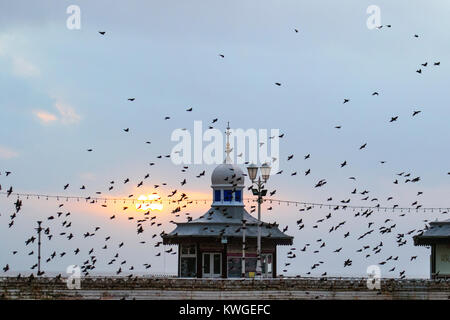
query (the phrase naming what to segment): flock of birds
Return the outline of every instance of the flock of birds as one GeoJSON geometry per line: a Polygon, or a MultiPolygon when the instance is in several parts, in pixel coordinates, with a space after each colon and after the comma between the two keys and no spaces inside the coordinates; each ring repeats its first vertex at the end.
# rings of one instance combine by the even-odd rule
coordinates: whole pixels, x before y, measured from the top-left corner
{"type": "MultiPolygon", "coordinates": [[[[295,228],[298,234],[309,226],[314,235],[321,234],[319,238],[303,243],[299,248],[291,247],[287,253],[283,269],[283,274],[290,272],[300,274],[297,270],[291,270],[292,260],[301,257],[308,252],[314,255],[329,250],[326,256],[334,255],[341,256],[345,246],[341,243],[347,239],[360,244],[355,253],[363,259],[376,258],[379,265],[389,265],[389,272],[400,278],[406,278],[406,269],[398,267],[400,260],[398,254],[382,257],[385,247],[392,247],[391,243],[387,244],[383,237],[389,234],[395,234],[395,244],[399,247],[406,245],[414,235],[421,235],[428,227],[427,220],[423,220],[424,225],[403,232],[399,230],[400,219],[406,216],[407,212],[401,212],[395,217],[385,219],[378,225],[373,219],[382,201],[392,202],[395,198],[379,199],[375,196],[370,196],[370,190],[354,188],[349,194],[348,198],[336,200],[328,196],[326,202],[340,201],[338,205],[334,204],[328,212],[318,219],[308,214],[314,210],[314,206],[306,206],[299,209],[299,213],[306,215],[282,229],[283,233],[295,228]],[[346,211],[353,196],[360,200],[370,202],[372,209],[346,211]],[[332,234],[340,240],[325,241],[324,237],[332,234]],[[338,212],[343,212],[349,216],[344,220],[338,212]],[[353,222],[357,224],[359,228],[346,227],[353,222]],[[372,243],[367,239],[372,235],[372,243]]],[[[127,244],[123,241],[114,239],[113,235],[103,232],[103,226],[95,226],[81,233],[73,229],[71,212],[64,209],[66,204],[59,202],[54,213],[46,217],[41,231],[47,242],[53,242],[65,239],[69,241],[86,241],[94,238],[98,246],[83,250],[77,245],[69,251],[65,242],[57,244],[60,250],[55,250],[43,259],[48,264],[57,259],[62,259],[67,256],[78,257],[82,260],[81,269],[84,276],[90,275],[96,268],[100,253],[109,255],[106,264],[113,267],[116,275],[126,275],[131,278],[136,267],[126,261],[123,251],[127,244]]],[[[148,211],[137,216],[131,215],[126,218],[136,223],[136,233],[141,236],[141,245],[151,242],[154,247],[162,250],[141,265],[146,270],[152,267],[153,259],[161,259],[163,254],[177,255],[173,248],[163,249],[161,235],[166,234],[164,230],[153,231],[151,235],[144,234],[144,230],[164,227],[165,223],[158,214],[148,211]]],[[[183,211],[188,222],[194,218],[186,211],[192,203],[187,194],[178,190],[189,182],[184,178],[179,181],[179,186],[171,191],[167,197],[173,200],[176,206],[171,212],[175,218],[180,218],[183,211]]],[[[121,181],[110,180],[106,185],[105,191],[96,191],[94,195],[89,196],[84,199],[94,205],[98,203],[95,197],[124,185],[133,183],[140,189],[151,175],[146,172],[139,181],[132,182],[130,178],[125,178],[121,181]]],[[[397,172],[391,181],[395,184],[404,183],[419,183],[422,179],[411,172],[397,172]]],[[[325,260],[320,258],[303,274],[310,275],[319,270],[322,277],[328,276],[331,270],[324,270],[325,260]]],[[[8,228],[15,229],[15,220],[22,212],[22,199],[16,199],[14,203],[14,211],[9,217],[8,228]]],[[[19,253],[19,249],[11,251],[12,256],[21,255],[36,256],[36,249],[30,248],[19,253]]],[[[24,240],[26,249],[37,242],[35,232],[24,240]]],[[[423,191],[417,191],[417,200],[411,203],[411,207],[421,209],[420,199],[423,191]]],[[[341,257],[343,268],[353,266],[353,260],[349,257],[341,257]]],[[[327,180],[323,178],[313,183],[313,188],[321,188],[327,184],[327,180]]],[[[11,263],[5,263],[1,270],[6,274],[11,271],[11,263]]],[[[4,184],[12,172],[6,171],[0,173],[4,184]]],[[[61,186],[61,190],[70,190],[74,187],[69,182],[61,186]]],[[[344,160],[336,166],[342,168],[349,166],[349,160],[344,160]]],[[[399,115],[391,115],[388,123],[399,121],[399,115]]],[[[428,68],[428,62],[424,62],[416,72],[421,74],[423,68],[428,68]]],[[[218,122],[219,118],[213,118],[209,126],[210,130],[218,122]]],[[[6,196],[10,197],[14,191],[10,185],[6,190],[6,196]]],[[[285,161],[294,161],[298,156],[291,153],[285,161]]],[[[154,189],[169,185],[165,182],[152,185],[154,189]]],[[[302,156],[305,162],[313,158],[310,153],[302,156]]],[[[127,204],[120,209],[125,213],[131,211],[127,204]]],[[[422,110],[414,110],[411,116],[418,117],[422,110]]],[[[205,177],[205,170],[196,174],[196,178],[205,177]]],[[[156,156],[156,159],[170,158],[170,154],[156,156]]],[[[364,142],[359,148],[361,152],[369,146],[364,142]]],[[[311,168],[303,172],[304,176],[311,175],[311,168]]],[[[110,221],[116,219],[117,213],[108,216],[110,221]]],[[[125,134],[131,134],[130,128],[122,128],[125,134]]],[[[343,104],[351,103],[351,98],[344,98],[343,104]]],[[[183,166],[181,172],[186,173],[190,166],[183,166]]],[[[409,262],[416,260],[417,255],[408,257],[409,262]]],[[[86,184],[75,188],[86,191],[86,184]]],[[[38,265],[34,263],[29,269],[35,271],[38,265]]],[[[276,189],[269,192],[270,198],[276,194],[276,189]]],[[[131,97],[126,100],[133,103],[137,98],[131,97]]],[[[188,107],[184,112],[193,112],[194,108],[188,107]]],[[[277,87],[283,86],[281,82],[273,82],[277,87]]],[[[100,36],[106,36],[106,31],[99,31],[100,36]]],[[[380,92],[374,91],[371,96],[378,96],[380,92]]],[[[436,67],[441,66],[439,61],[432,64],[436,67]]],[[[169,121],[171,116],[164,116],[164,121],[169,121]]],[[[282,175],[284,170],[279,170],[275,175],[282,175]]],[[[272,206],[267,205],[267,211],[274,210],[272,206]]],[[[255,212],[255,206],[250,206],[251,213],[255,212]]],[[[298,175],[298,171],[293,171],[290,176],[298,175]]],[[[156,161],[148,163],[152,167],[156,165],[156,161]]],[[[221,53],[219,59],[225,59],[225,55],[221,53]]],[[[94,152],[94,148],[89,148],[86,152],[94,152]]],[[[131,194],[127,197],[131,199],[136,195],[131,194]]],[[[101,207],[109,208],[104,202],[101,207]]],[[[394,210],[399,204],[392,204],[394,210]]],[[[44,275],[46,271],[41,271],[40,275],[44,275]]],[[[342,129],[339,124],[335,129],[342,129]]],[[[280,161],[274,157],[272,161],[280,161]]],[[[356,177],[348,178],[356,181],[356,177]]],[[[447,210],[440,213],[446,215],[447,210]]],[[[385,26],[391,29],[391,24],[385,26]]],[[[278,138],[284,138],[283,133],[278,138]]],[[[173,219],[169,223],[176,223],[173,219]]],[[[150,140],[144,143],[151,144],[150,140]]],[[[298,235],[299,239],[305,238],[298,235]]],[[[386,160],[379,163],[384,164],[386,160]]],[[[298,29],[293,30],[298,33],[298,29]]]]}

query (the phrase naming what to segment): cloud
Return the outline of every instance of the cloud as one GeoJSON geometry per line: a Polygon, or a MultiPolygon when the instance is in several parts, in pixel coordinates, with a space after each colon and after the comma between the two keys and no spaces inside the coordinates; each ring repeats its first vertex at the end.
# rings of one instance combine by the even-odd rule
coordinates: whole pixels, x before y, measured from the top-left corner
{"type": "Polygon", "coordinates": [[[56,101],[55,106],[58,111],[60,115],[61,121],[64,124],[72,124],[77,123],[79,122],[81,118],[75,111],[72,107],[68,105],[61,102],[57,102],[56,101]]]}
{"type": "Polygon", "coordinates": [[[14,158],[18,156],[18,153],[8,148],[1,146],[0,147],[0,158],[3,159],[9,159],[14,158]]]}
{"type": "Polygon", "coordinates": [[[58,101],[55,103],[55,107],[58,113],[56,114],[41,110],[35,110],[34,113],[35,115],[42,123],[47,124],[54,122],[59,122],[66,125],[75,124],[79,122],[81,118],[72,107],[67,104],[58,101]]]}
{"type": "Polygon", "coordinates": [[[0,36],[0,56],[6,59],[11,65],[12,74],[19,77],[27,78],[39,76],[41,73],[39,68],[27,58],[24,57],[32,51],[25,45],[24,38],[20,37],[6,33],[2,33],[0,36]]]}
{"type": "Polygon", "coordinates": [[[43,111],[36,110],[34,113],[38,118],[41,122],[45,123],[45,124],[53,122],[59,119],[53,114],[43,111]]]}
{"type": "Polygon", "coordinates": [[[40,74],[40,70],[34,65],[29,61],[23,58],[19,57],[13,57],[12,60],[13,69],[13,73],[17,76],[26,77],[34,77],[39,75],[40,74]]]}

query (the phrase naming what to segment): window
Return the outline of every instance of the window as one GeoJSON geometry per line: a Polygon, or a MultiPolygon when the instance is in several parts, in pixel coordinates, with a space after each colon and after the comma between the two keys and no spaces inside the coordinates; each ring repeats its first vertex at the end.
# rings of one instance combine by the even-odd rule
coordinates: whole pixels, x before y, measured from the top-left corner
{"type": "MultiPolygon", "coordinates": [[[[233,278],[238,278],[242,276],[242,257],[231,257],[229,256],[227,260],[228,264],[227,265],[228,277],[233,278]]],[[[262,254],[262,269],[263,277],[271,278],[273,270],[272,259],[272,254],[262,254]]],[[[246,277],[253,277],[256,275],[256,271],[257,261],[256,257],[248,257],[248,255],[245,259],[245,265],[246,277]]]]}
{"type": "MultiPolygon", "coordinates": [[[[228,277],[232,278],[235,277],[241,277],[242,275],[242,257],[228,257],[228,277]]],[[[250,273],[255,274],[256,274],[256,265],[257,261],[256,257],[248,257],[248,255],[245,259],[245,265],[246,277],[250,277],[250,273]]]]}
{"type": "Polygon", "coordinates": [[[188,245],[181,245],[180,266],[180,276],[183,277],[196,277],[196,269],[197,271],[196,264],[197,260],[196,255],[196,248],[195,244],[190,244],[188,245]]]}
{"type": "Polygon", "coordinates": [[[195,256],[196,254],[196,248],[195,244],[190,244],[192,245],[182,245],[182,251],[181,249],[182,256],[193,255],[195,256]]]}
{"type": "Polygon", "coordinates": [[[213,273],[216,274],[220,274],[221,272],[221,254],[214,254],[213,257],[213,273]]]}
{"type": "Polygon", "coordinates": [[[229,202],[233,201],[232,200],[232,190],[224,190],[224,201],[229,202]]]}
{"type": "Polygon", "coordinates": [[[181,257],[180,262],[180,276],[183,277],[196,277],[196,258],[192,257],[181,257]]]}
{"type": "Polygon", "coordinates": [[[272,271],[273,273],[272,266],[272,254],[262,254],[262,271],[265,277],[272,277],[272,271]]]}
{"type": "Polygon", "coordinates": [[[242,192],[241,190],[237,190],[236,192],[235,190],[235,201],[238,202],[242,202],[242,196],[241,198],[242,192]]]}
{"type": "Polygon", "coordinates": [[[245,264],[246,277],[254,277],[256,274],[257,261],[256,257],[246,257],[245,264]]]}
{"type": "Polygon", "coordinates": [[[237,278],[241,277],[242,267],[242,261],[240,257],[228,257],[228,276],[229,278],[233,278],[235,277],[237,278]]]}
{"type": "Polygon", "coordinates": [[[214,190],[214,201],[216,202],[221,201],[221,190],[214,190]]]}
{"type": "Polygon", "coordinates": [[[212,273],[210,271],[211,267],[210,262],[211,264],[210,254],[206,253],[204,253],[203,256],[203,272],[204,274],[208,274],[212,273]]]}

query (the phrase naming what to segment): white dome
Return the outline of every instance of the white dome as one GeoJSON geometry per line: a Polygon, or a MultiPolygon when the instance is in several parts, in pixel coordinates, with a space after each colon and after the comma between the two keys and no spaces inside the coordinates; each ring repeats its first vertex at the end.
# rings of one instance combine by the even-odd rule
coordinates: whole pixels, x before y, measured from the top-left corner
{"type": "Polygon", "coordinates": [[[244,186],[245,181],[245,177],[243,172],[241,168],[232,164],[227,163],[223,163],[215,168],[211,175],[211,179],[212,185],[231,185],[236,182],[238,186],[244,186]]]}

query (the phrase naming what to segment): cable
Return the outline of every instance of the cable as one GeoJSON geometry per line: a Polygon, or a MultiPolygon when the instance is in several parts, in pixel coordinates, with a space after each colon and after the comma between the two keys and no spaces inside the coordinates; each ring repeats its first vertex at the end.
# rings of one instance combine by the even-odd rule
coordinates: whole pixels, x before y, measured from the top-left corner
{"type": "MultiPolygon", "coordinates": [[[[292,200],[270,199],[264,199],[264,202],[270,204],[275,203],[299,206],[298,205],[304,206],[304,210],[300,209],[302,211],[318,207],[336,210],[340,209],[342,210],[351,209],[368,210],[401,211],[432,212],[437,211],[442,213],[446,213],[450,212],[450,207],[423,207],[419,206],[415,207],[400,207],[396,206],[388,207],[378,205],[374,206],[362,206],[341,204],[321,203],[297,201],[292,200]]],[[[70,195],[52,195],[44,194],[8,192],[0,192],[0,194],[14,196],[20,199],[20,197],[33,198],[40,200],[56,199],[58,201],[63,200],[76,199],[77,201],[84,200],[93,203],[114,201],[138,203],[161,203],[165,202],[170,203],[178,203],[185,202],[190,203],[197,202],[211,202],[212,199],[193,199],[186,197],[179,200],[165,200],[161,199],[155,200],[140,200],[132,197],[126,198],[89,197],[76,196],[70,195]]],[[[243,202],[256,202],[256,199],[250,198],[244,198],[243,202]]]]}

